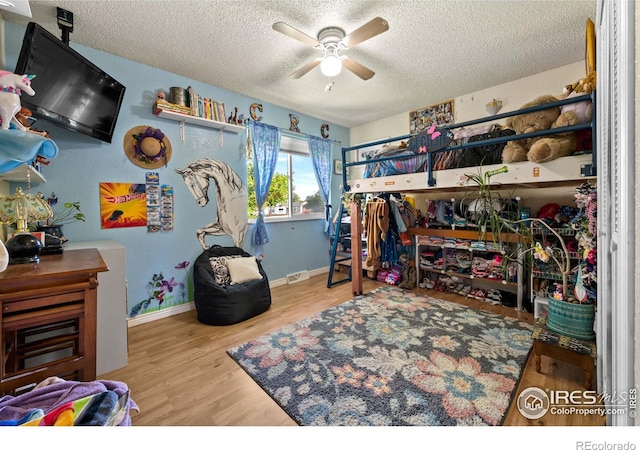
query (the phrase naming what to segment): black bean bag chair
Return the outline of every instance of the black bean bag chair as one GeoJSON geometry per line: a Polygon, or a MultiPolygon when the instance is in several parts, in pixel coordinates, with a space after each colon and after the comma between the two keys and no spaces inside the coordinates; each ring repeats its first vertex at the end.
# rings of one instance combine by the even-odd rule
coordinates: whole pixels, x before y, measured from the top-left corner
{"type": "Polygon", "coordinates": [[[194,266],[194,301],[197,312],[197,318],[202,323],[210,325],[228,325],[238,323],[260,314],[269,309],[271,304],[271,296],[268,278],[262,267],[260,260],[252,256],[239,247],[223,247],[215,245],[203,252],[196,260],[194,266]]]}

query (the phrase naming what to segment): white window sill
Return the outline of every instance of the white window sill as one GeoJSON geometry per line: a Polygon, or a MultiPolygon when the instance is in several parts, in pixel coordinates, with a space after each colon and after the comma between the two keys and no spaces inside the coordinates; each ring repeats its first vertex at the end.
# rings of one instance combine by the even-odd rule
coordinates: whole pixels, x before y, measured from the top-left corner
{"type": "MultiPolygon", "coordinates": [[[[295,222],[297,221],[320,220],[324,220],[324,214],[310,214],[308,215],[301,215],[293,217],[279,217],[277,218],[273,217],[265,218],[265,223],[295,222]]],[[[255,224],[256,219],[249,219],[248,224],[255,224]]]]}

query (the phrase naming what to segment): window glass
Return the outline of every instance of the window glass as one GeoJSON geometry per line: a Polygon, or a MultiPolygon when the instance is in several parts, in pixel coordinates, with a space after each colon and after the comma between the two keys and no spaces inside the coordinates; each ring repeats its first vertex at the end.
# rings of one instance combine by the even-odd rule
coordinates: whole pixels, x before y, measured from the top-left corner
{"type": "MultiPolygon", "coordinates": [[[[310,157],[306,141],[282,136],[281,147],[264,209],[265,221],[293,219],[311,219],[324,218],[324,205],[313,169],[313,164],[310,157]]],[[[248,160],[248,214],[250,219],[257,219],[257,204],[255,198],[255,191],[252,160],[248,160]]]]}

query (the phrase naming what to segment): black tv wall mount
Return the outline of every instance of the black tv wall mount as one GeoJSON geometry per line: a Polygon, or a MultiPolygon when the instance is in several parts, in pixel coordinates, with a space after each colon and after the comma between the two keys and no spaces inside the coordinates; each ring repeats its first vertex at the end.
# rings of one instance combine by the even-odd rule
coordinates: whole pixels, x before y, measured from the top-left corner
{"type": "Polygon", "coordinates": [[[73,30],[73,13],[63,9],[57,6],[57,22],[59,27],[62,31],[62,37],[61,39],[65,44],[69,45],[69,35],[73,30]]]}

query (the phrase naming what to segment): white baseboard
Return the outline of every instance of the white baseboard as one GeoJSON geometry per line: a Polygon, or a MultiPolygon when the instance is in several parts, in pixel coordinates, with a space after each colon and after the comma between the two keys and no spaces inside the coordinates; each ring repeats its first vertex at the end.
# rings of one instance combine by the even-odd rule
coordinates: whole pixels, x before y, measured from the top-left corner
{"type": "Polygon", "coordinates": [[[166,308],[156,311],[144,314],[139,315],[135,317],[127,319],[127,327],[132,327],[153,321],[168,317],[186,312],[195,309],[195,306],[193,302],[190,302],[172,307],[166,308]]]}
{"type": "MultiPolygon", "coordinates": [[[[194,302],[184,304],[167,308],[157,311],[140,315],[132,318],[127,318],[127,327],[131,327],[179,314],[195,309],[194,302]]],[[[270,281],[268,285],[272,288],[288,284],[286,277],[279,279],[270,281]]],[[[329,266],[321,268],[315,269],[309,271],[310,278],[311,277],[329,272],[329,266]]]]}

